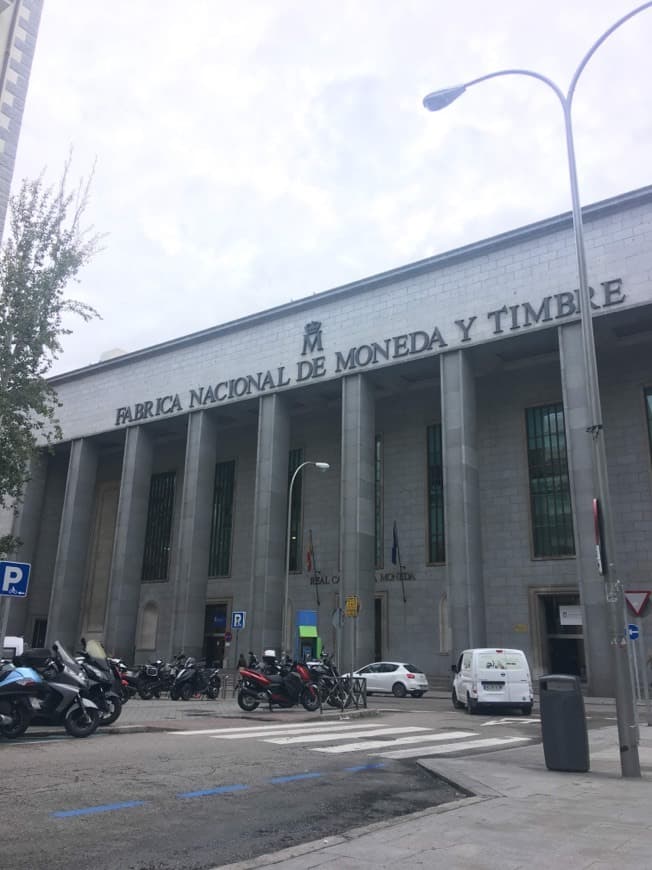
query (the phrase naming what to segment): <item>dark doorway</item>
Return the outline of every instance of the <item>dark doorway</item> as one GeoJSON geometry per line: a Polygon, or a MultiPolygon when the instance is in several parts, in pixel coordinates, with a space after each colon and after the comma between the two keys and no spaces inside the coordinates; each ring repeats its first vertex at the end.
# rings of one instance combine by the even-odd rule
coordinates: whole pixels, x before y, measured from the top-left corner
{"type": "Polygon", "coordinates": [[[579,595],[572,594],[548,595],[542,596],[545,617],[547,666],[550,673],[566,674],[579,676],[584,682],[586,678],[583,633],[579,595]]]}
{"type": "Polygon", "coordinates": [[[382,652],[382,628],[383,606],[383,597],[375,597],[374,602],[374,661],[381,661],[383,657],[382,652]]]}
{"type": "Polygon", "coordinates": [[[41,648],[45,646],[45,642],[47,627],[47,618],[36,618],[34,622],[32,638],[32,648],[41,648]]]}
{"type": "Polygon", "coordinates": [[[225,636],[227,625],[227,603],[206,605],[203,653],[207,667],[223,667],[225,647],[225,636]]]}

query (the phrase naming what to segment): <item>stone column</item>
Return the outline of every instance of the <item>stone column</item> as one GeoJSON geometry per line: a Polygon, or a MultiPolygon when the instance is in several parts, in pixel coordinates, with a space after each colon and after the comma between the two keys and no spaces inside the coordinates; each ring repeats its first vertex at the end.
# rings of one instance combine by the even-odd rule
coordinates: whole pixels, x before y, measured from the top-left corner
{"type": "Polygon", "coordinates": [[[584,361],[580,322],[563,325],[558,329],[563,399],[576,554],[576,566],[583,620],[583,631],[587,669],[588,690],[591,695],[613,697],[614,692],[612,655],[609,644],[610,635],[605,592],[605,583],[597,568],[592,503],[597,494],[593,471],[593,447],[590,434],[586,430],[591,421],[586,388],[584,381],[584,361]]]}
{"type": "Polygon", "coordinates": [[[451,647],[455,654],[466,648],[486,645],[486,631],[482,564],[480,500],[478,467],[475,380],[466,350],[458,350],[440,355],[442,425],[442,444],[444,471],[447,595],[451,632],[451,647]]]}
{"type": "Polygon", "coordinates": [[[203,644],[210,538],[217,449],[217,430],[214,422],[205,410],[189,414],[181,509],[177,566],[175,581],[175,611],[173,615],[172,654],[182,650],[189,655],[201,657],[203,650],[203,644]]]}
{"type": "Polygon", "coordinates": [[[374,660],[374,650],[375,532],[374,527],[375,505],[374,495],[375,425],[375,403],[372,383],[363,375],[357,374],[342,378],[342,421],[340,539],[341,593],[343,603],[348,595],[359,595],[362,609],[356,618],[347,618],[343,630],[340,670],[349,671],[352,660],[356,668],[374,660]]]}
{"type": "Polygon", "coordinates": [[[144,543],[145,538],[152,470],[152,448],[150,438],[143,426],[127,428],[126,434],[110,576],[105,637],[105,645],[109,653],[122,657],[129,663],[133,660],[140,594],[144,543]]]}
{"type": "MultiPolygon", "coordinates": [[[[251,649],[259,656],[265,648],[274,648],[280,653],[282,646],[282,614],[285,584],[285,557],[290,437],[290,422],[284,396],[275,394],[259,398],[259,405],[257,459],[252,536],[253,545],[250,596],[247,618],[248,624],[239,645],[240,652],[251,649]]],[[[237,594],[234,598],[234,609],[240,609],[237,594]]]]}
{"type": "MultiPolygon", "coordinates": [[[[19,506],[19,511],[14,520],[12,534],[23,543],[11,558],[16,561],[30,563],[31,567],[30,588],[35,583],[34,565],[47,473],[47,452],[39,451],[31,460],[29,470],[30,477],[24,489],[22,502],[19,506]]],[[[9,611],[8,627],[4,634],[23,636],[28,629],[27,620],[30,598],[18,599],[3,598],[0,602],[0,614],[3,602],[9,611]]],[[[0,637],[4,636],[2,630],[3,622],[0,615],[0,637]]]]}
{"type": "Polygon", "coordinates": [[[53,641],[59,640],[70,650],[78,647],[81,609],[85,584],[85,573],[91,527],[98,461],[96,448],[89,439],[79,439],[72,442],[67,477],[49,609],[46,644],[51,645],[53,641]]]}

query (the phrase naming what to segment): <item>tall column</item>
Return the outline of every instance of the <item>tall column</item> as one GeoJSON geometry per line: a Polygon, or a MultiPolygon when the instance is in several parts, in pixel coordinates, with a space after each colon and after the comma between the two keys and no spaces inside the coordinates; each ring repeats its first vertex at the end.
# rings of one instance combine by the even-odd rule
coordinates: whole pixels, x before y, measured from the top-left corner
{"type": "Polygon", "coordinates": [[[79,439],[72,442],[66,484],[50,603],[46,639],[48,646],[57,639],[70,648],[75,648],[79,641],[79,628],[81,616],[81,605],[85,583],[85,572],[91,529],[92,513],[95,491],[98,459],[95,446],[87,439],[79,439]]]}
{"type": "MultiPolygon", "coordinates": [[[[29,584],[32,588],[35,580],[34,571],[34,563],[45,490],[47,471],[47,453],[41,450],[31,459],[29,470],[30,477],[24,488],[23,499],[13,523],[13,535],[22,542],[12,557],[16,561],[30,563],[32,574],[29,584]]],[[[3,621],[0,615],[0,638],[5,634],[23,636],[30,626],[26,625],[30,598],[16,599],[5,598],[0,601],[0,614],[3,602],[9,611],[7,632],[2,631],[3,621]]]]}
{"type": "Polygon", "coordinates": [[[458,350],[443,354],[440,358],[442,425],[442,445],[444,470],[447,595],[451,632],[452,649],[457,652],[468,647],[482,647],[486,644],[481,538],[481,519],[478,466],[475,379],[466,350],[458,350]]]}
{"type": "MultiPolygon", "coordinates": [[[[289,450],[290,446],[290,421],[284,397],[277,394],[261,397],[259,403],[257,458],[254,506],[252,569],[248,613],[248,631],[239,647],[243,652],[245,643],[258,654],[266,648],[273,648],[280,652],[282,645],[282,616],[285,582],[285,556],[289,450]]],[[[239,610],[237,596],[234,600],[234,608],[239,610]]]]}
{"type": "Polygon", "coordinates": [[[592,503],[597,494],[593,472],[593,446],[587,428],[591,423],[591,414],[587,404],[587,393],[584,381],[584,362],[580,323],[571,323],[558,328],[563,399],[576,552],[576,565],[583,619],[583,629],[589,694],[600,696],[614,696],[613,661],[609,645],[610,634],[605,593],[605,583],[597,568],[592,503]]]}
{"type": "Polygon", "coordinates": [[[375,555],[374,551],[375,529],[374,525],[375,507],[374,489],[375,485],[375,403],[372,383],[363,375],[357,374],[342,378],[342,420],[340,542],[341,596],[358,595],[362,604],[358,617],[347,618],[343,628],[341,669],[348,670],[352,662],[356,668],[374,659],[374,629],[375,555]]]}
{"type": "Polygon", "coordinates": [[[217,427],[206,411],[199,411],[189,415],[188,423],[184,477],[183,482],[177,568],[177,575],[175,579],[175,611],[173,615],[172,654],[182,650],[189,655],[198,657],[202,655],[211,524],[217,445],[217,427]]]}
{"type": "Polygon", "coordinates": [[[152,469],[152,448],[150,438],[142,425],[127,429],[126,434],[109,585],[105,640],[107,651],[128,661],[133,659],[140,593],[144,543],[146,528],[152,469]]]}

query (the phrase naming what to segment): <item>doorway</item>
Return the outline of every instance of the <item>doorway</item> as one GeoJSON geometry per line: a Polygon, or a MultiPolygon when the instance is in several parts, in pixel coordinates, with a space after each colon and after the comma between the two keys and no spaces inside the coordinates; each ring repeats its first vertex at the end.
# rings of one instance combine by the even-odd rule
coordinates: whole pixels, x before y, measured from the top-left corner
{"type": "Polygon", "coordinates": [[[225,636],[227,628],[227,614],[228,606],[226,602],[207,605],[205,609],[205,619],[203,653],[207,667],[223,667],[225,648],[225,636]]]}
{"type": "Polygon", "coordinates": [[[579,594],[570,592],[543,594],[539,596],[541,610],[542,634],[542,660],[544,668],[548,673],[566,674],[579,676],[582,681],[586,681],[586,668],[581,608],[579,594]]]}

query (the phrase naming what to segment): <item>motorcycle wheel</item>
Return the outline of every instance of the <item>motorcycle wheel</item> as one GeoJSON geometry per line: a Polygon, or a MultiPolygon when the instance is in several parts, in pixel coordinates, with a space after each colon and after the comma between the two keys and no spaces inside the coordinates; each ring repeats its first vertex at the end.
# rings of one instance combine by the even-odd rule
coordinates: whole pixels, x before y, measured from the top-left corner
{"type": "Polygon", "coordinates": [[[300,702],[305,709],[310,712],[313,712],[319,709],[320,703],[319,694],[315,686],[306,686],[302,691],[300,697],[300,702]]]}
{"type": "Polygon", "coordinates": [[[23,735],[27,729],[30,721],[30,717],[27,710],[21,704],[13,704],[11,711],[12,724],[0,727],[0,735],[9,739],[15,739],[23,735]]]}
{"type": "Polygon", "coordinates": [[[120,717],[122,710],[122,702],[116,695],[105,698],[105,704],[108,708],[108,712],[100,711],[100,717],[99,726],[107,726],[112,724],[120,717]]]}
{"type": "Polygon", "coordinates": [[[221,680],[218,675],[210,680],[206,693],[207,697],[212,700],[216,700],[219,696],[219,692],[221,687],[221,680]]]}
{"type": "Polygon", "coordinates": [[[154,694],[151,688],[145,685],[140,685],[137,689],[138,694],[142,700],[151,700],[154,694]]]}
{"type": "Polygon", "coordinates": [[[170,699],[175,701],[180,699],[179,698],[179,693],[177,689],[176,688],[172,688],[169,693],[170,699]]]}
{"type": "Polygon", "coordinates": [[[193,692],[192,687],[188,681],[182,685],[180,692],[180,698],[185,701],[187,701],[191,699],[193,692]]]}
{"type": "Polygon", "coordinates": [[[259,701],[251,695],[239,691],[237,698],[238,704],[243,711],[247,712],[251,712],[259,706],[259,701]]]}
{"type": "Polygon", "coordinates": [[[99,710],[91,708],[81,709],[77,707],[65,718],[64,723],[65,729],[71,736],[79,738],[88,737],[96,731],[100,722],[99,710]]]}

